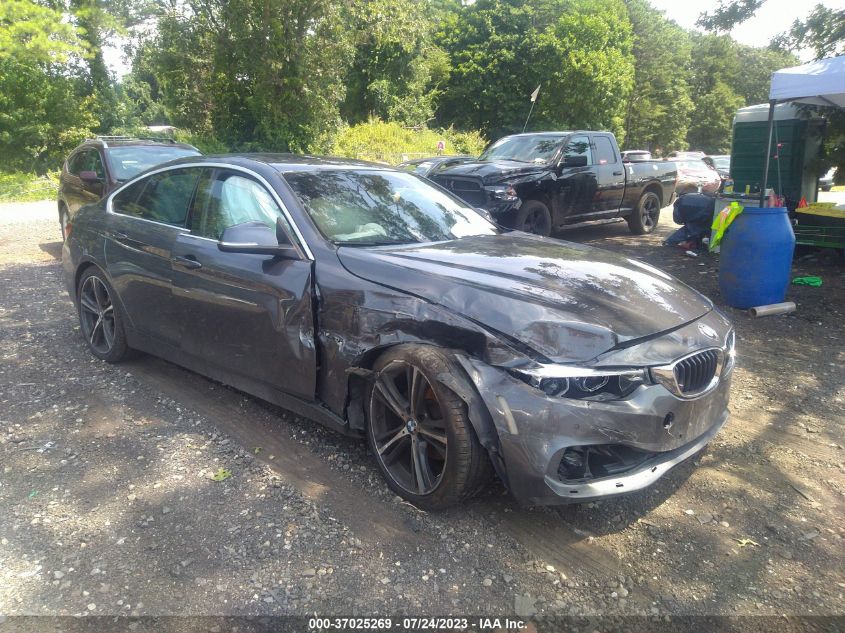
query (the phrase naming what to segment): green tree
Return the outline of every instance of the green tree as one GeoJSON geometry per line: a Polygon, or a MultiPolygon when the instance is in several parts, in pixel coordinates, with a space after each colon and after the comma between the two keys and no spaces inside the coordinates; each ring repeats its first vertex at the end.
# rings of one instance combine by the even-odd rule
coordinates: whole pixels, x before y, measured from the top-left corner
{"type": "Polygon", "coordinates": [[[203,134],[212,134],[232,148],[304,151],[328,129],[335,129],[339,123],[339,106],[345,95],[343,82],[352,52],[344,18],[344,7],[328,0],[189,0],[184,7],[174,8],[159,18],[155,37],[142,43],[135,63],[154,79],[149,84],[162,99],[172,123],[203,134]]]}
{"type": "Polygon", "coordinates": [[[403,0],[360,0],[350,7],[355,56],[346,79],[347,91],[342,113],[349,123],[361,122],[372,116],[393,120],[412,126],[423,125],[432,118],[435,104],[441,87],[449,77],[449,58],[445,52],[433,43],[433,13],[438,11],[426,1],[410,2],[403,0]]]}
{"type": "Polygon", "coordinates": [[[739,65],[742,71],[730,81],[736,92],[744,98],[746,105],[760,104],[768,101],[772,73],[777,70],[800,64],[798,58],[790,52],[768,48],[763,48],[739,45],[736,49],[739,65]]]}
{"type": "Polygon", "coordinates": [[[687,138],[688,144],[690,148],[713,154],[720,154],[729,153],[731,145],[731,135],[733,118],[739,108],[745,105],[743,98],[735,93],[728,84],[717,80],[711,89],[697,98],[695,102],[695,115],[691,120],[687,138]]]}
{"type": "Polygon", "coordinates": [[[817,3],[805,20],[795,20],[790,29],[775,38],[772,43],[773,47],[789,51],[794,51],[808,48],[812,50],[817,59],[845,54],[845,10],[839,9],[833,9],[817,3]]]}
{"type": "Polygon", "coordinates": [[[91,102],[85,96],[84,73],[80,65],[83,49],[76,28],[67,22],[61,12],[28,1],[6,0],[0,4],[0,167],[7,170],[42,171],[57,167],[66,152],[88,134],[97,123],[91,112],[91,102]]]}
{"type": "Polygon", "coordinates": [[[633,54],[636,61],[633,89],[627,105],[625,124],[625,147],[632,149],[645,149],[661,151],[686,148],[686,138],[693,104],[689,94],[689,70],[691,62],[691,43],[687,32],[664,17],[663,13],[652,8],[646,0],[626,0],[627,7],[633,29],[633,54]]]}
{"type": "Polygon", "coordinates": [[[452,59],[452,71],[447,89],[442,96],[438,113],[441,123],[479,129],[493,136],[521,130],[530,105],[528,97],[539,84],[541,90],[530,128],[587,128],[608,129],[624,136],[625,104],[632,86],[634,73],[631,26],[622,0],[508,0],[480,0],[444,17],[438,39],[452,59]]]}

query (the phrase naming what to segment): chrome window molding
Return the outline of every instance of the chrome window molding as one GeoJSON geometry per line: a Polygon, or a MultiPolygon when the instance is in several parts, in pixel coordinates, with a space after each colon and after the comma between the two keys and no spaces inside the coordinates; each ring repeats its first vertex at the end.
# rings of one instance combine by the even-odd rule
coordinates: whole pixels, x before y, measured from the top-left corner
{"type": "MultiPolygon", "coordinates": [[[[285,204],[275,190],[265,178],[257,172],[245,167],[210,161],[172,165],[154,169],[143,174],[142,178],[147,178],[156,174],[174,170],[192,168],[212,168],[225,169],[245,173],[254,178],[268,190],[274,200],[278,205],[287,221],[293,229],[297,242],[293,245],[304,254],[305,258],[312,261],[315,259],[311,250],[285,204]]],[[[113,198],[124,189],[138,182],[140,178],[133,178],[119,187],[108,196],[106,203],[106,212],[110,214],[180,230],[185,232],[193,237],[212,240],[191,234],[187,227],[181,227],[152,220],[123,214],[113,211],[113,198]]]]}

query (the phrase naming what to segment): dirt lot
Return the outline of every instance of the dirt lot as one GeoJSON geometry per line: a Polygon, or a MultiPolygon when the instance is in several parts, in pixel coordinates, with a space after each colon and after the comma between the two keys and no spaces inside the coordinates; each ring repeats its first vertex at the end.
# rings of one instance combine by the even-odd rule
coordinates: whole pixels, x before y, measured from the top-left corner
{"type": "MultiPolygon", "coordinates": [[[[733,418],[704,454],[681,466],[649,491],[612,501],[544,510],[521,508],[496,485],[471,505],[442,514],[424,514],[388,493],[362,443],[336,436],[303,419],[149,356],[114,367],[91,358],[82,343],[75,314],[61,281],[59,229],[51,203],[0,206],[0,633],[21,614],[57,615],[494,614],[595,616],[637,614],[663,619],[668,615],[845,615],[845,265],[798,256],[794,272],[822,276],[823,288],[791,287],[788,298],[799,303],[796,314],[757,320],[726,307],[738,330],[739,356],[732,397],[733,418]],[[222,467],[233,474],[223,482],[210,479],[222,467]]],[[[694,259],[660,244],[672,227],[664,222],[655,235],[636,239],[619,223],[572,230],[563,237],[621,252],[662,267],[719,302],[716,261],[704,254],[694,259]]],[[[132,630],[148,630],[146,620],[135,620],[132,630]]]]}

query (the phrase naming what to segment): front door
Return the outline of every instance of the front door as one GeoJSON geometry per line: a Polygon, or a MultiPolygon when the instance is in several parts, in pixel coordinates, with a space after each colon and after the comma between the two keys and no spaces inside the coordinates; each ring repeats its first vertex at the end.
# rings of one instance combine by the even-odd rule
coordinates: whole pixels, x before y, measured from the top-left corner
{"type": "Polygon", "coordinates": [[[178,236],[186,231],[187,212],[201,168],[185,168],[161,172],[142,179],[119,191],[112,200],[111,213],[106,214],[105,238],[105,257],[110,278],[131,319],[131,325],[143,337],[178,348],[181,326],[172,295],[171,252],[178,236]]]}
{"type": "Polygon", "coordinates": [[[203,360],[206,364],[273,387],[307,400],[314,399],[316,384],[316,356],[314,344],[314,317],[312,309],[312,262],[306,259],[290,260],[264,255],[221,252],[217,243],[226,228],[246,222],[260,221],[274,227],[283,214],[275,197],[263,184],[246,173],[224,169],[209,170],[202,175],[190,216],[189,232],[177,237],[173,252],[173,290],[183,325],[181,343],[183,352],[203,360]]]}
{"type": "Polygon", "coordinates": [[[567,156],[585,156],[587,160],[586,166],[572,167],[562,166],[558,180],[559,192],[558,206],[559,212],[555,218],[556,224],[581,216],[588,215],[592,212],[593,200],[597,191],[597,183],[596,168],[593,164],[593,158],[591,145],[589,137],[585,135],[570,136],[562,157],[564,162],[567,156]]]}
{"type": "Polygon", "coordinates": [[[74,217],[79,208],[87,204],[96,202],[101,199],[105,190],[106,173],[99,153],[93,149],[88,149],[77,152],[68,160],[68,170],[66,175],[65,196],[70,217],[74,217]],[[79,176],[83,172],[93,172],[99,180],[84,180],[79,176]]]}
{"type": "Polygon", "coordinates": [[[594,147],[593,152],[593,159],[596,164],[597,176],[597,191],[593,201],[593,211],[598,214],[606,212],[618,212],[621,206],[625,188],[625,173],[623,164],[609,136],[597,134],[593,136],[594,147]]]}

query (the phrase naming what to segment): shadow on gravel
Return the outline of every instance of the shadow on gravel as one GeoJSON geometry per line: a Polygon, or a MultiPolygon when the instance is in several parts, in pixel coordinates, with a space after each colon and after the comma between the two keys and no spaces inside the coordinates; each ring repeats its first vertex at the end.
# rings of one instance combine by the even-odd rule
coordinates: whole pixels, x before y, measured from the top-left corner
{"type": "Polygon", "coordinates": [[[39,244],[39,248],[44,252],[48,254],[58,261],[61,261],[62,255],[63,242],[59,241],[55,242],[48,242],[39,244]]]}

